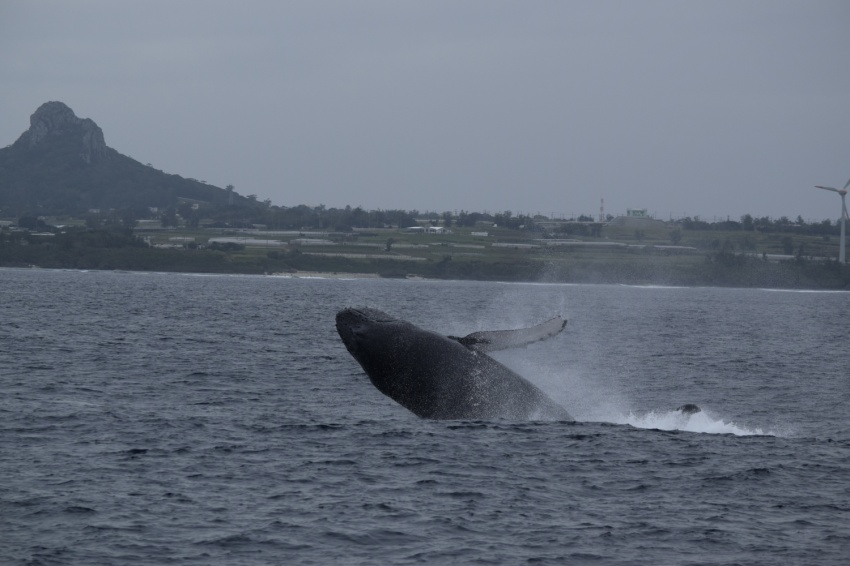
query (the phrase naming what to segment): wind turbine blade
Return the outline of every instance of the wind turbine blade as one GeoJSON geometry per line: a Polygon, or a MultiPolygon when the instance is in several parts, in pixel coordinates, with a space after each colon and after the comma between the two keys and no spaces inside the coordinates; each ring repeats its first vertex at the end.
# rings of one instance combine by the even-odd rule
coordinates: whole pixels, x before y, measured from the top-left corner
{"type": "Polygon", "coordinates": [[[850,188],[850,180],[848,180],[848,182],[844,185],[843,189],[847,190],[849,186],[850,188]]]}
{"type": "Polygon", "coordinates": [[[823,186],[815,186],[815,188],[818,188],[835,192],[839,192],[839,190],[835,188],[831,187],[823,186]]]}

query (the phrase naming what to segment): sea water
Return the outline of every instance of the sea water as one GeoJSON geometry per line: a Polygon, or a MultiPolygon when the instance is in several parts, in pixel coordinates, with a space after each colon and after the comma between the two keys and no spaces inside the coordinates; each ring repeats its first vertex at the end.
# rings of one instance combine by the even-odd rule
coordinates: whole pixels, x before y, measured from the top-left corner
{"type": "Polygon", "coordinates": [[[850,557],[850,294],[760,290],[293,278],[2,269],[0,283],[0,563],[5,564],[579,564],[846,564],[850,557]],[[423,421],[377,391],[341,343],[333,325],[336,311],[347,306],[371,306],[429,329],[452,335],[533,325],[559,313],[571,321],[558,337],[493,356],[539,386],[575,416],[578,423],[423,421]],[[673,409],[687,402],[703,409],[688,417],[673,409]]]}

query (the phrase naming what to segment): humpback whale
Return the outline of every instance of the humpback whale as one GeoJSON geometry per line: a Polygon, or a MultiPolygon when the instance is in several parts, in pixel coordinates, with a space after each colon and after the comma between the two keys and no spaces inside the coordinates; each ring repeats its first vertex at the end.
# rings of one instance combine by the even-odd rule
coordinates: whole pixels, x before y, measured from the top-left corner
{"type": "Polygon", "coordinates": [[[486,352],[521,346],[556,335],[565,327],[566,320],[556,317],[541,324],[526,329],[476,332],[463,337],[446,336],[420,328],[408,322],[371,308],[346,308],[336,314],[336,328],[348,351],[362,367],[372,383],[378,390],[420,417],[430,419],[490,420],[494,419],[525,420],[532,419],[574,421],[567,411],[534,385],[489,356],[486,352]]]}

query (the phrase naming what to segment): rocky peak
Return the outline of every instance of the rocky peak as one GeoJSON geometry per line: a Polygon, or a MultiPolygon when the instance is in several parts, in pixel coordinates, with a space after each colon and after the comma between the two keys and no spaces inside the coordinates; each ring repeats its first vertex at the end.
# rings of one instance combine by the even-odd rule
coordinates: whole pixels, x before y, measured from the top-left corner
{"type": "Polygon", "coordinates": [[[101,128],[91,119],[79,119],[70,108],[62,102],[52,101],[43,104],[30,116],[31,127],[21,135],[16,144],[22,144],[30,149],[34,149],[54,136],[69,138],[76,143],[80,144],[80,159],[90,164],[105,155],[107,149],[101,128]]]}

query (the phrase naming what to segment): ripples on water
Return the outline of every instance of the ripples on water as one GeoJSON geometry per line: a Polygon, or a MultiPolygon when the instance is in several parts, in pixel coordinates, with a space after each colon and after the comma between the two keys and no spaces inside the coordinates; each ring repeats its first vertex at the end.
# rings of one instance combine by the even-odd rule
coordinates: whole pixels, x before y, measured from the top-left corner
{"type": "Polygon", "coordinates": [[[11,270],[0,270],[0,478],[0,556],[9,564],[372,564],[377,563],[844,564],[850,553],[850,439],[848,432],[848,294],[730,290],[392,281],[360,281],[11,270]],[[420,420],[375,390],[340,343],[332,324],[336,309],[368,304],[448,334],[527,325],[561,312],[571,320],[566,332],[555,339],[496,356],[563,403],[581,423],[437,422],[420,420]],[[688,418],[670,410],[684,403],[697,403],[705,410],[688,418]]]}

